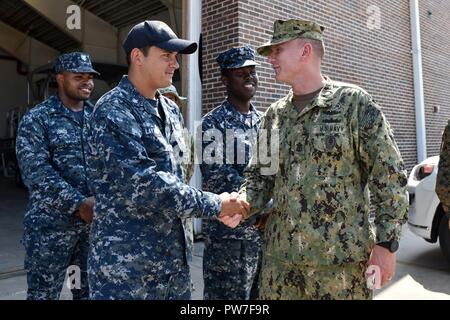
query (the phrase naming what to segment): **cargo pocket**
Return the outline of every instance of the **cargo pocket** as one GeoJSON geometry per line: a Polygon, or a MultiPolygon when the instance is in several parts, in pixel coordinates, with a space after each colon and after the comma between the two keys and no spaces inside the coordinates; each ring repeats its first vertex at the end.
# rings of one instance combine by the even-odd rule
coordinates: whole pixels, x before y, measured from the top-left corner
{"type": "Polygon", "coordinates": [[[204,255],[204,264],[208,269],[216,271],[225,272],[229,272],[230,267],[234,266],[240,258],[241,254],[241,240],[224,240],[226,241],[214,242],[207,245],[206,251],[206,255],[204,255]]]}

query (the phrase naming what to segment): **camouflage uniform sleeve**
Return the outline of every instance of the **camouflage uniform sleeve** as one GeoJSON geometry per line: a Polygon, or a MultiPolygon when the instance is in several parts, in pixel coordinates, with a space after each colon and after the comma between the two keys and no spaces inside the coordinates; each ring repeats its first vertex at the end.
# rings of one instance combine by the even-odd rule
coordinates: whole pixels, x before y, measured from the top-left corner
{"type": "Polygon", "coordinates": [[[129,197],[123,201],[132,201],[136,207],[147,208],[152,212],[156,211],[169,215],[175,215],[181,218],[194,216],[201,218],[216,218],[221,210],[221,201],[219,196],[215,194],[201,191],[186,184],[175,175],[169,172],[156,171],[156,163],[148,154],[141,138],[142,134],[141,129],[134,120],[131,115],[120,109],[117,109],[107,115],[103,125],[101,120],[93,125],[93,141],[104,161],[104,166],[108,169],[109,183],[113,184],[120,190],[119,194],[129,197]]]}
{"type": "Polygon", "coordinates": [[[449,186],[450,178],[450,121],[449,121],[444,131],[442,138],[441,148],[436,182],[436,186],[435,190],[437,195],[447,213],[450,206],[450,184],[449,186]]]}
{"type": "Polygon", "coordinates": [[[260,149],[260,143],[267,143],[268,156],[271,158],[279,156],[271,154],[272,149],[270,145],[271,141],[272,127],[273,118],[275,114],[272,108],[269,108],[268,110],[262,118],[261,126],[259,131],[258,142],[256,146],[253,149],[252,157],[248,165],[244,171],[244,181],[240,188],[239,193],[242,196],[248,201],[251,207],[249,216],[252,216],[264,210],[269,202],[272,198],[276,173],[265,173],[266,169],[271,165],[264,165],[259,161],[254,160],[259,159],[258,154],[258,149],[260,149]]]}
{"type": "Polygon", "coordinates": [[[362,111],[359,116],[359,152],[363,175],[367,177],[371,199],[371,204],[375,209],[376,242],[384,242],[394,239],[399,241],[402,225],[407,221],[408,203],[408,197],[406,188],[407,180],[407,174],[398,148],[388,122],[376,104],[371,98],[365,97],[362,103],[362,111]]]}
{"type": "Polygon", "coordinates": [[[42,199],[44,198],[51,199],[53,208],[59,212],[67,212],[69,215],[73,213],[85,199],[85,196],[65,181],[51,165],[51,157],[49,143],[45,127],[38,117],[33,116],[30,114],[25,115],[20,124],[16,140],[16,152],[19,165],[24,183],[29,189],[39,193],[42,199]]]}
{"type": "Polygon", "coordinates": [[[188,130],[186,129],[184,132],[183,136],[185,140],[186,146],[190,146],[190,149],[189,160],[187,163],[185,162],[182,164],[185,171],[185,183],[188,185],[194,173],[195,167],[195,159],[194,140],[192,136],[188,130]]]}
{"type": "MultiPolygon", "coordinates": [[[[204,189],[220,194],[220,193],[238,191],[243,181],[243,177],[239,173],[231,164],[226,164],[226,144],[225,133],[220,130],[220,127],[215,124],[214,120],[207,118],[202,121],[202,131],[205,132],[210,129],[214,129],[219,131],[222,133],[223,140],[218,142],[222,150],[221,163],[208,163],[204,158],[200,166],[202,174],[204,189]]],[[[206,139],[202,139],[202,156],[205,150],[213,141],[206,141],[206,139]]]]}
{"type": "Polygon", "coordinates": [[[183,139],[185,143],[186,146],[189,146],[189,151],[188,149],[189,154],[188,156],[189,160],[187,161],[183,160],[182,166],[184,170],[185,174],[185,183],[188,185],[194,173],[195,167],[194,139],[192,135],[186,127],[185,124],[183,116],[179,108],[177,107],[173,110],[176,110],[178,115],[178,119],[181,124],[182,124],[183,130],[183,139]]]}

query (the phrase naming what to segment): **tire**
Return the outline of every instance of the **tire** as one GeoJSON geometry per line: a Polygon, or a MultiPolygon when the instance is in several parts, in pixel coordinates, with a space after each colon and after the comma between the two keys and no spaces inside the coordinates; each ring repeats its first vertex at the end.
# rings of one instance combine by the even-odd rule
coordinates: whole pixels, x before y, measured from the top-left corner
{"type": "Polygon", "coordinates": [[[448,219],[446,216],[442,216],[439,228],[439,242],[441,250],[449,263],[450,263],[450,231],[448,223],[448,219]]]}

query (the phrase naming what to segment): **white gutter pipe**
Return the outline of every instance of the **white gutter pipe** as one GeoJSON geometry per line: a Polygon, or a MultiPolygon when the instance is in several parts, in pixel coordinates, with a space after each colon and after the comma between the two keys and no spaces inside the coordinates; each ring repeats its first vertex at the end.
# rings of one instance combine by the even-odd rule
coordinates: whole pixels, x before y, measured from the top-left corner
{"type": "MultiPolygon", "coordinates": [[[[188,128],[193,135],[195,134],[195,123],[201,121],[202,113],[202,86],[199,73],[199,66],[198,61],[199,49],[194,54],[184,55],[186,67],[183,71],[184,77],[184,87],[186,91],[188,99],[188,109],[187,116],[185,120],[188,128]]],[[[201,10],[202,8],[201,1],[185,0],[183,6],[186,11],[183,15],[186,19],[184,24],[186,33],[185,34],[186,39],[197,42],[199,42],[201,31],[201,10]]],[[[198,170],[196,170],[190,184],[195,187],[200,187],[201,181],[198,170]]]]}
{"type": "Polygon", "coordinates": [[[414,85],[415,106],[416,126],[417,155],[419,163],[427,158],[426,141],[425,112],[423,82],[422,67],[421,44],[420,30],[419,9],[418,0],[410,0],[410,5],[412,48],[413,67],[414,85]]]}
{"type": "MultiPolygon", "coordinates": [[[[183,86],[186,91],[188,99],[188,112],[185,120],[188,128],[195,138],[196,130],[195,124],[200,122],[202,117],[202,86],[199,73],[199,49],[194,54],[184,55],[186,64],[186,68],[183,68],[184,80],[183,86]]],[[[183,26],[186,32],[185,35],[186,39],[199,43],[202,24],[202,1],[196,0],[183,0],[183,26]]],[[[199,167],[195,164],[195,170],[190,182],[190,185],[197,188],[201,188],[201,176],[199,167]]],[[[201,231],[201,219],[194,219],[194,234],[199,234],[201,231]]],[[[196,146],[201,148],[201,143],[196,146]]]]}

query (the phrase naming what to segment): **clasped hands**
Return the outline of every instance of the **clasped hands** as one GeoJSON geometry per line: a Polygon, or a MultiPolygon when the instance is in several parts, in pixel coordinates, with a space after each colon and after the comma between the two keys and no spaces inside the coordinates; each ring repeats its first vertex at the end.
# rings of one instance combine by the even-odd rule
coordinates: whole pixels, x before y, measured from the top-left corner
{"type": "Polygon", "coordinates": [[[220,194],[222,202],[222,209],[219,216],[219,220],[226,225],[231,228],[235,228],[240,222],[244,218],[248,216],[250,210],[250,206],[237,192],[233,192],[230,194],[227,192],[220,194]]]}

